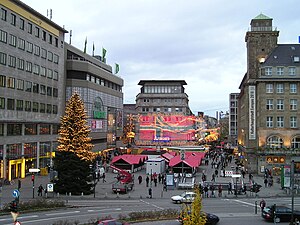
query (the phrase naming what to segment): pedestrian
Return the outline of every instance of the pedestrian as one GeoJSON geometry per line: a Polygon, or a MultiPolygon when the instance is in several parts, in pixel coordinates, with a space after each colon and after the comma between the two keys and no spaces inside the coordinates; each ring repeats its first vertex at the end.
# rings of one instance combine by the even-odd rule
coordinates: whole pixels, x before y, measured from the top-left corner
{"type": "Polygon", "coordinates": [[[213,198],[211,197],[215,198],[214,190],[215,190],[213,183],[210,187],[211,195],[210,197],[213,198]]]}
{"type": "Polygon", "coordinates": [[[252,173],[249,173],[249,182],[252,181],[253,177],[252,173]]]}
{"type": "Polygon", "coordinates": [[[241,173],[242,173],[242,177],[245,178],[245,174],[246,174],[245,170],[242,170],[241,173]]]}
{"type": "Polygon", "coordinates": [[[266,207],[266,203],[264,199],[263,198],[260,202],[260,205],[261,211],[262,213],[265,207],[266,207]]]}
{"type": "Polygon", "coordinates": [[[106,176],[104,172],[102,176],[103,182],[103,183],[106,182],[105,178],[106,176]]]}
{"type": "Polygon", "coordinates": [[[233,194],[232,187],[232,185],[230,181],[228,184],[228,194],[233,194]]]}
{"type": "Polygon", "coordinates": [[[300,222],[297,217],[296,219],[295,217],[295,225],[299,225],[300,223],[300,222]]]}
{"type": "Polygon", "coordinates": [[[222,197],[222,186],[223,185],[219,184],[218,189],[218,197],[222,197]]]}
{"type": "Polygon", "coordinates": [[[139,184],[143,183],[142,182],[142,176],[140,174],[138,178],[139,184]]]}
{"type": "Polygon", "coordinates": [[[149,198],[152,198],[152,189],[151,186],[148,190],[149,198]]]}
{"type": "Polygon", "coordinates": [[[146,187],[150,186],[149,185],[149,183],[150,179],[148,175],[146,178],[146,187]]]}
{"type": "Polygon", "coordinates": [[[45,197],[47,198],[48,197],[47,192],[48,194],[47,188],[45,188],[44,193],[45,197]]]}
{"type": "Polygon", "coordinates": [[[38,196],[42,196],[43,195],[43,191],[44,189],[41,183],[40,186],[38,188],[38,196]]]}
{"type": "Polygon", "coordinates": [[[159,174],[158,177],[158,182],[161,183],[162,179],[161,174],[159,174]]]}
{"type": "Polygon", "coordinates": [[[204,197],[208,198],[208,189],[207,184],[204,188],[204,197]]]}
{"type": "Polygon", "coordinates": [[[215,176],[218,177],[218,170],[216,168],[215,172],[215,176]]]}
{"type": "Polygon", "coordinates": [[[212,174],[212,178],[211,181],[215,182],[215,174],[212,174]]]}
{"type": "Polygon", "coordinates": [[[157,185],[157,181],[158,183],[157,177],[154,177],[154,182],[156,188],[157,185]]]}
{"type": "Polygon", "coordinates": [[[264,180],[265,187],[267,187],[268,183],[268,181],[267,176],[264,180]]]}

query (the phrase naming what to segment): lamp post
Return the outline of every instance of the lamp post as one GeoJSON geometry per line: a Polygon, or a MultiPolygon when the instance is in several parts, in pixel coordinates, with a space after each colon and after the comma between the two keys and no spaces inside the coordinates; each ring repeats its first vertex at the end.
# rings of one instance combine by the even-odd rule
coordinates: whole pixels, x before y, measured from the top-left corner
{"type": "Polygon", "coordinates": [[[294,221],[294,160],[292,160],[291,165],[291,172],[290,176],[292,177],[290,177],[291,183],[291,194],[292,200],[292,204],[291,208],[292,206],[291,219],[290,224],[292,225],[294,221]]]}

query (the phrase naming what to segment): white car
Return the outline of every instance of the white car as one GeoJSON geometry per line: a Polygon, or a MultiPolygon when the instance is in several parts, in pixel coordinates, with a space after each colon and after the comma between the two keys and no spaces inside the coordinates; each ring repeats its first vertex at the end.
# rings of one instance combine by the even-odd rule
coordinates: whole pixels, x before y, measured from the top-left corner
{"type": "Polygon", "coordinates": [[[172,201],[172,202],[177,203],[190,203],[194,201],[196,194],[195,192],[185,192],[180,195],[173,196],[171,197],[172,201]]]}

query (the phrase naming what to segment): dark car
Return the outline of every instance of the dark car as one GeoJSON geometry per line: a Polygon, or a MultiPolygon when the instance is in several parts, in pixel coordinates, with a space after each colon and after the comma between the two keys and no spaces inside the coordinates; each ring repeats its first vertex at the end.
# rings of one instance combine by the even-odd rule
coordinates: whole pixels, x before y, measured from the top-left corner
{"type": "MultiPolygon", "coordinates": [[[[274,210],[275,208],[276,222],[286,221],[290,221],[291,219],[292,209],[285,206],[277,206],[273,205],[268,207],[267,208],[266,206],[262,212],[262,216],[265,220],[270,221],[274,221],[274,210]]],[[[300,211],[298,211],[294,210],[294,220],[296,217],[299,221],[300,219],[300,211]]]]}
{"type": "MultiPolygon", "coordinates": [[[[219,217],[215,215],[210,213],[200,212],[201,216],[205,216],[207,220],[206,221],[205,225],[216,225],[219,221],[219,217]]],[[[182,216],[181,212],[179,216],[178,215],[178,220],[182,225],[183,223],[183,221],[187,218],[182,218],[181,214],[182,216]]]]}
{"type": "Polygon", "coordinates": [[[102,220],[98,221],[98,225],[130,225],[130,224],[125,222],[121,222],[115,219],[108,219],[106,220],[102,220]]]}

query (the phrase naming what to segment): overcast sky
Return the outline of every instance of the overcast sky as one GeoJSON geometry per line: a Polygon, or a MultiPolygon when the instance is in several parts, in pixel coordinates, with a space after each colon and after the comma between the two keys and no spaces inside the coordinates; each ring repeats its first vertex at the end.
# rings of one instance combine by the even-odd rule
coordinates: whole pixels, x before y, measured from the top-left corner
{"type": "MultiPolygon", "coordinates": [[[[121,66],[118,75],[124,79],[124,104],[135,103],[136,96],[140,91],[139,81],[150,79],[164,79],[185,80],[187,84],[185,90],[189,97],[189,105],[193,112],[203,111],[207,115],[215,116],[217,111],[228,111],[229,94],[239,92],[239,85],[246,71],[246,51],[245,34],[250,26],[250,21],[261,13],[273,19],[273,26],[279,30],[279,43],[297,43],[300,32],[299,0],[171,0],[50,0],[23,0],[23,2],[47,17],[47,9],[52,9],[52,21],[72,32],[72,45],[83,50],[86,37],[87,37],[87,53],[92,54],[93,41],[95,45],[95,54],[102,55],[102,46],[107,50],[106,57],[107,63],[114,68],[115,62],[121,66]]],[[[65,34],[65,41],[69,43],[69,34],[65,34]]]]}

